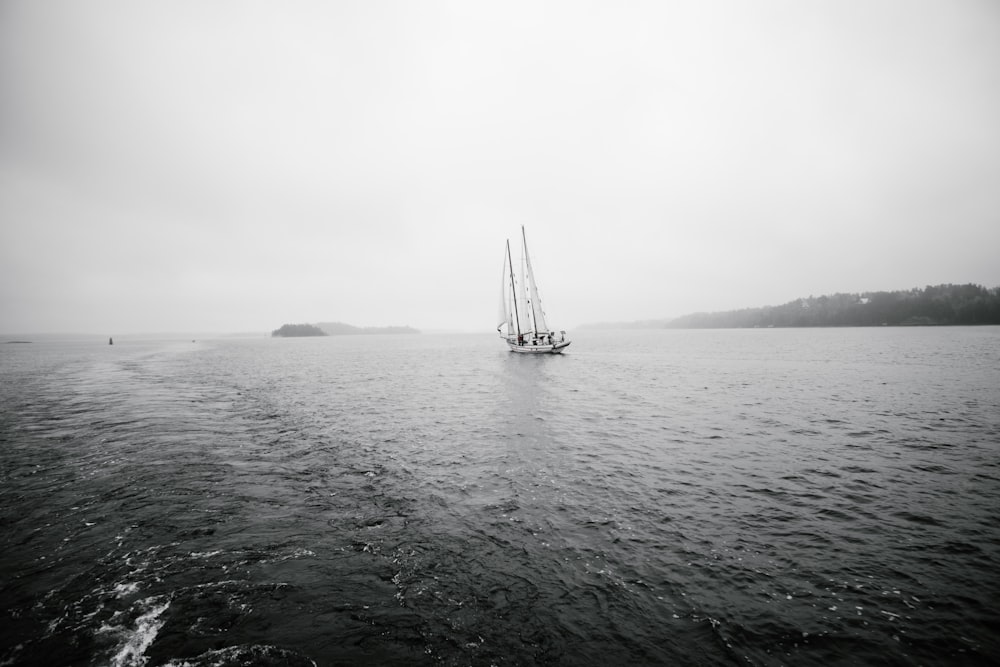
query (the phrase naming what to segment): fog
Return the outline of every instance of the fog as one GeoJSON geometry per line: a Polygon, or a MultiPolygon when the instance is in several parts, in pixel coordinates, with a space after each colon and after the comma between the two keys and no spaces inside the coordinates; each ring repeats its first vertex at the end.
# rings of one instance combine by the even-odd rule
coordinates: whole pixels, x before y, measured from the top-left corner
{"type": "Polygon", "coordinates": [[[786,302],[806,295],[898,289],[948,282],[1000,285],[1000,4],[988,1],[732,2],[44,2],[8,0],[0,4],[0,333],[263,332],[291,322],[341,321],[361,326],[408,325],[427,330],[493,331],[505,241],[525,229],[549,324],[565,330],[590,322],[639,320],[786,302]]]}

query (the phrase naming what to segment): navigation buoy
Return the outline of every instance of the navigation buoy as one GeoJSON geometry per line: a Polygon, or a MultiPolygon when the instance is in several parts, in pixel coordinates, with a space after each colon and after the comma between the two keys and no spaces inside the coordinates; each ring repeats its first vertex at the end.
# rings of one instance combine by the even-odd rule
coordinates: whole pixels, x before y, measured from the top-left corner
{"type": "Polygon", "coordinates": [[[113,338],[111,337],[109,337],[109,345],[113,345],[113,338]]]}

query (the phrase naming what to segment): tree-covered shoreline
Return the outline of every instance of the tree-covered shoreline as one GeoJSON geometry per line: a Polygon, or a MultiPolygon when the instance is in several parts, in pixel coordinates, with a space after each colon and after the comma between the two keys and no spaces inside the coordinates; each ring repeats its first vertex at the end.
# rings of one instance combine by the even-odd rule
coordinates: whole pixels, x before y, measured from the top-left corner
{"type": "Polygon", "coordinates": [[[272,331],[271,337],[296,337],[319,336],[325,336],[328,334],[314,325],[308,324],[284,324],[278,329],[272,331]]]}
{"type": "Polygon", "coordinates": [[[366,327],[359,327],[339,322],[321,322],[317,324],[285,324],[271,333],[272,337],[291,337],[353,335],[390,334],[418,334],[419,330],[406,326],[366,327]]]}
{"type": "Polygon", "coordinates": [[[729,328],[786,327],[888,326],[1000,325],[1000,287],[988,288],[973,284],[943,284],[902,291],[881,291],[849,294],[845,293],[816,297],[800,298],[782,305],[711,313],[694,313],[663,323],[665,328],[729,328]]]}

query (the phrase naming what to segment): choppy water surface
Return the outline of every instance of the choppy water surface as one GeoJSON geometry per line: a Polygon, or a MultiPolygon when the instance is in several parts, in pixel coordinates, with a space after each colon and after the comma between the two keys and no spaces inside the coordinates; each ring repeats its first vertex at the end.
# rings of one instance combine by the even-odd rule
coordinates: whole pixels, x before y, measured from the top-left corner
{"type": "Polygon", "coordinates": [[[511,355],[497,338],[470,335],[185,341],[45,341],[0,347],[0,664],[77,665],[492,665],[677,664],[683,665],[994,664],[1000,659],[1000,519],[1000,328],[934,328],[581,333],[566,355],[541,358],[511,355]]]}

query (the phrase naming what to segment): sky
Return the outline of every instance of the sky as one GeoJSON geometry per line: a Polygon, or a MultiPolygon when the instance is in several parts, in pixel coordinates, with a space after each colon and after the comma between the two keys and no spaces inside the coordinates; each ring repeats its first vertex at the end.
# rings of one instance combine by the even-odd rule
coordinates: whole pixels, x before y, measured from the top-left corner
{"type": "Polygon", "coordinates": [[[494,331],[505,241],[524,230],[549,325],[566,330],[588,323],[670,318],[694,312],[781,304],[801,297],[969,282],[1000,287],[1000,4],[992,0],[809,0],[605,2],[215,1],[0,0],[0,333],[266,332],[287,323],[340,321],[360,326],[408,325],[424,330],[494,331]]]}

